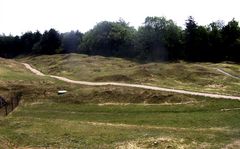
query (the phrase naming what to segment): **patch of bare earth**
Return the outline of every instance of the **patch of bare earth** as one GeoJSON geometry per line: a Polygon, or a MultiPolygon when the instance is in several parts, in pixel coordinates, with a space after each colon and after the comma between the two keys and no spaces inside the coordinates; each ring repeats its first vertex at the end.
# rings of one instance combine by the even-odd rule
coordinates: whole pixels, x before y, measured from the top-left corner
{"type": "Polygon", "coordinates": [[[3,141],[0,141],[0,149],[5,149],[9,148],[8,143],[3,141]]]}
{"type": "Polygon", "coordinates": [[[213,88],[222,88],[220,89],[227,88],[222,84],[211,84],[206,87],[213,88]]]}
{"type": "Polygon", "coordinates": [[[231,130],[227,128],[214,127],[210,128],[194,128],[196,129],[190,128],[185,128],[169,127],[159,126],[143,125],[126,124],[116,123],[111,123],[95,122],[82,122],[80,123],[87,124],[101,126],[105,126],[118,127],[133,128],[150,129],[162,129],[176,131],[183,131],[188,130],[200,132],[205,131],[216,131],[220,132],[225,131],[234,131],[236,130],[231,130]]]}
{"type": "Polygon", "coordinates": [[[155,149],[178,149],[195,148],[209,148],[210,146],[210,144],[206,143],[198,144],[195,142],[194,141],[189,143],[190,142],[187,142],[183,139],[179,139],[167,137],[159,137],[157,138],[151,138],[141,139],[133,141],[129,141],[121,143],[116,144],[116,148],[119,149],[146,149],[150,148],[155,149]]]}
{"type": "MultiPolygon", "coordinates": [[[[197,101],[188,101],[184,102],[180,102],[174,103],[167,102],[155,104],[145,103],[134,103],[134,105],[141,105],[145,106],[160,105],[181,105],[192,104],[196,104],[199,102],[197,101]]],[[[125,106],[133,104],[131,103],[116,103],[108,102],[106,103],[100,103],[97,105],[101,106],[116,105],[125,106]]]]}
{"type": "Polygon", "coordinates": [[[6,149],[13,148],[13,146],[9,141],[5,139],[0,137],[0,149],[6,149]]]}
{"type": "Polygon", "coordinates": [[[240,140],[237,140],[232,143],[227,145],[223,148],[221,149],[240,149],[240,140]]]}
{"type": "MultiPolygon", "coordinates": [[[[16,149],[49,149],[46,147],[15,147],[17,148],[13,148],[16,149]]],[[[53,149],[52,147],[51,149],[53,149]]]]}
{"type": "Polygon", "coordinates": [[[240,108],[234,108],[230,109],[221,109],[221,111],[231,111],[240,110],[240,108]]]}

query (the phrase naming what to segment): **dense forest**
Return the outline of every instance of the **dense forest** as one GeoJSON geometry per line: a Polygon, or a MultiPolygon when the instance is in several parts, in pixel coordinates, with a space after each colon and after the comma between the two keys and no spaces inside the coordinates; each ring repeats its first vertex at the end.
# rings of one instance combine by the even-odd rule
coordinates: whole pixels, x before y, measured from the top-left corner
{"type": "Polygon", "coordinates": [[[20,55],[38,55],[45,54],[68,53],[82,53],[90,55],[98,55],[119,57],[139,59],[151,61],[173,61],[177,60],[196,61],[209,61],[213,62],[228,61],[240,62],[240,28],[238,22],[233,19],[225,25],[223,22],[219,21],[213,22],[206,26],[199,26],[192,16],[186,20],[185,29],[177,26],[175,22],[164,17],[147,17],[142,25],[136,30],[123,20],[115,22],[104,21],[99,23],[92,29],[85,33],[84,34],[78,31],[73,31],[65,33],[60,33],[54,29],[46,30],[42,35],[39,31],[33,32],[26,32],[20,36],[0,35],[0,56],[2,57],[11,58],[20,55]]]}

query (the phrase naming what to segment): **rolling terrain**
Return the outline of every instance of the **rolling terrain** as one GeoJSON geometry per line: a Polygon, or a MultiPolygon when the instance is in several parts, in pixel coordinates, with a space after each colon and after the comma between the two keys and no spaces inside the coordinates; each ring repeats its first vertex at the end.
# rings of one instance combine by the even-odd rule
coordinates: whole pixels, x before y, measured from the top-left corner
{"type": "Polygon", "coordinates": [[[22,99],[19,107],[6,117],[0,117],[0,148],[217,148],[238,148],[240,137],[240,129],[239,125],[240,121],[240,104],[238,100],[219,99],[190,95],[136,88],[113,86],[88,86],[76,84],[71,84],[52,78],[44,76],[37,76],[25,68],[20,62],[27,62],[44,73],[54,75],[63,76],[71,79],[97,82],[110,81],[129,83],[140,83],[140,84],[161,86],[171,88],[182,89],[239,96],[239,80],[227,76],[215,70],[215,68],[220,68],[230,73],[234,73],[238,74],[238,65],[223,63],[218,64],[206,63],[188,63],[184,62],[176,63],[141,63],[115,58],[107,58],[95,56],[89,57],[85,55],[70,54],[68,55],[59,55],[17,58],[17,61],[4,59],[0,59],[0,95],[8,98],[18,92],[22,93],[22,99]],[[63,95],[57,95],[57,91],[63,89],[69,91],[63,95]],[[207,83],[214,84],[215,82],[215,87],[206,85],[207,83]],[[223,88],[217,87],[220,85],[224,86],[223,88]],[[204,90],[204,85],[208,88],[204,90]]]}
{"type": "MultiPolygon", "coordinates": [[[[154,86],[150,86],[138,84],[121,83],[115,82],[96,82],[78,81],[69,79],[65,77],[58,76],[52,75],[48,75],[44,74],[38,70],[26,63],[22,63],[25,67],[35,74],[39,76],[45,76],[53,78],[69,83],[84,85],[91,86],[118,86],[122,87],[139,88],[149,90],[162,91],[167,92],[171,92],[175,93],[192,95],[208,97],[215,98],[231,99],[236,100],[240,100],[240,97],[236,96],[230,96],[215,94],[211,94],[207,93],[195,92],[182,90],[163,88],[154,86]]],[[[219,69],[219,71],[230,77],[238,79],[238,78],[233,76],[233,75],[227,73],[219,69]]]]}
{"type": "Polygon", "coordinates": [[[232,78],[216,70],[218,68],[234,75],[240,74],[240,66],[236,64],[222,63],[198,63],[176,62],[171,63],[165,62],[144,62],[132,61],[119,58],[96,56],[90,56],[78,54],[67,54],[63,55],[44,56],[30,57],[19,58],[20,61],[29,63],[30,64],[45,74],[60,76],[75,80],[97,82],[114,82],[131,83],[163,87],[173,89],[180,89],[184,90],[229,95],[240,95],[240,79],[232,78]]]}

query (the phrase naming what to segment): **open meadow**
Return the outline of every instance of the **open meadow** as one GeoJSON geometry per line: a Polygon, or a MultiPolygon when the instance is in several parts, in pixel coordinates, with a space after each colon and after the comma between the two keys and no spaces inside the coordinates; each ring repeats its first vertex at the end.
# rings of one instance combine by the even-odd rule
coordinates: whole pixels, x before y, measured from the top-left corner
{"type": "Polygon", "coordinates": [[[166,63],[142,63],[130,61],[118,58],[108,58],[97,56],[89,57],[85,55],[68,54],[66,55],[59,55],[32,57],[24,57],[14,60],[0,59],[0,95],[8,99],[17,93],[21,93],[21,101],[19,106],[6,117],[0,117],[0,148],[114,148],[210,148],[238,148],[240,137],[240,101],[236,100],[218,99],[167,92],[149,90],[127,87],[105,86],[87,86],[67,83],[45,76],[46,77],[37,76],[25,68],[20,62],[26,62],[45,73],[62,76],[76,80],[92,81],[94,82],[109,81],[144,84],[155,86],[188,90],[193,91],[216,93],[239,96],[240,90],[240,80],[232,78],[216,71],[216,68],[220,68],[232,74],[239,74],[239,66],[235,64],[221,63],[217,64],[211,63],[188,63],[184,62],[166,63]],[[57,91],[62,89],[67,90],[67,93],[63,95],[58,95],[57,91]]]}

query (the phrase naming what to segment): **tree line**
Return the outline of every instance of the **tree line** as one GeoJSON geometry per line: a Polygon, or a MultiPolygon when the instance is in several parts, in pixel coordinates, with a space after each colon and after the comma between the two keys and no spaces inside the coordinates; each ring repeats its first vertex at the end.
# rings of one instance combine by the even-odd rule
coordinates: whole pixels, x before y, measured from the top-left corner
{"type": "Polygon", "coordinates": [[[153,61],[173,61],[177,60],[196,61],[210,61],[214,62],[225,61],[231,61],[240,62],[240,29],[239,24],[234,18],[225,25],[220,21],[213,22],[206,26],[202,26],[197,24],[193,17],[189,17],[186,21],[186,26],[184,30],[172,20],[169,20],[164,17],[147,17],[142,25],[137,30],[133,27],[129,26],[123,19],[115,22],[104,21],[97,24],[93,28],[84,34],[78,31],[73,31],[65,33],[60,33],[54,29],[50,29],[42,34],[38,31],[34,32],[27,32],[20,36],[0,35],[0,56],[9,58],[21,55],[37,55],[46,54],[69,53],[81,53],[91,55],[113,56],[118,57],[139,59],[153,61]]]}

